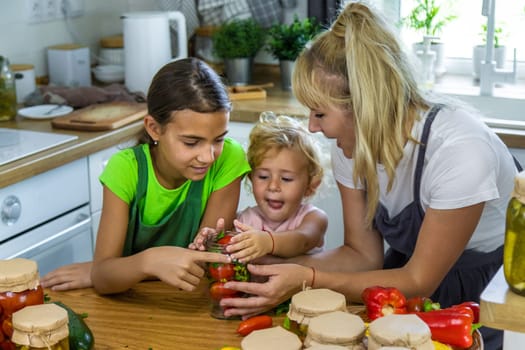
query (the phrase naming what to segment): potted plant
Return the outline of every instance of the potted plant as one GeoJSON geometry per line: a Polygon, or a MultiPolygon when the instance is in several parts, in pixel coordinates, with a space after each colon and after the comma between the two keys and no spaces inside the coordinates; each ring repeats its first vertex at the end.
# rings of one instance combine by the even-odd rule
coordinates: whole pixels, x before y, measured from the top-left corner
{"type": "Polygon", "coordinates": [[[307,43],[316,35],[321,31],[321,26],[314,17],[301,20],[295,15],[293,22],[289,24],[279,23],[275,24],[269,28],[268,35],[268,40],[266,44],[266,49],[274,58],[279,60],[281,76],[281,81],[283,90],[291,90],[291,74],[293,70],[293,66],[296,59],[307,43]]]}
{"type": "MultiPolygon", "coordinates": [[[[479,34],[481,36],[483,44],[474,46],[473,51],[473,71],[474,79],[479,80],[482,61],[485,61],[486,55],[487,24],[485,23],[481,25],[481,30],[479,34]]],[[[503,30],[501,25],[494,28],[494,44],[493,58],[496,63],[496,68],[503,68],[505,63],[506,55],[506,46],[502,44],[503,30]]]]}
{"type": "Polygon", "coordinates": [[[216,56],[224,60],[226,77],[231,85],[244,85],[250,83],[253,63],[253,58],[264,45],[265,41],[265,33],[263,28],[253,19],[246,19],[240,20],[236,19],[222,24],[215,32],[212,37],[213,45],[213,51],[216,56]]]}
{"type": "MultiPolygon", "coordinates": [[[[408,16],[402,19],[403,24],[424,36],[431,36],[435,37],[439,35],[445,25],[457,18],[458,17],[452,14],[449,15],[445,14],[446,10],[445,6],[448,5],[449,1],[445,0],[440,3],[436,0],[416,0],[416,6],[411,9],[408,16]]],[[[432,41],[431,46],[432,51],[436,52],[436,58],[434,67],[434,71],[437,76],[444,74],[446,70],[444,64],[444,43],[437,41],[432,41]]],[[[412,45],[415,52],[424,50],[422,41],[412,45]]]]}

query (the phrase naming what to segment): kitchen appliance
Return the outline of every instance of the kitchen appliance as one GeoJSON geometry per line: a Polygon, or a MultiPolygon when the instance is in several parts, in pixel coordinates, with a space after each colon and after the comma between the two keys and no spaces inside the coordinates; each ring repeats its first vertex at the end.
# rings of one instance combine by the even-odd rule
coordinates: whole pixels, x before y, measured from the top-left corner
{"type": "Polygon", "coordinates": [[[158,11],[144,11],[142,12],[134,12],[124,13],[121,17],[123,21],[124,51],[125,81],[125,85],[131,92],[140,91],[146,94],[154,74],[164,65],[170,61],[187,57],[187,40],[185,18],[181,12],[177,11],[160,12],[158,11]],[[177,53],[174,57],[172,54],[172,45],[170,37],[170,21],[175,22],[176,26],[177,40],[177,53]]]}
{"type": "Polygon", "coordinates": [[[86,157],[6,187],[0,190],[0,259],[8,259],[19,257],[35,260],[38,264],[40,274],[44,275],[60,266],[76,262],[88,261],[92,259],[93,251],[89,202],[88,166],[86,157]]]}
{"type": "Polygon", "coordinates": [[[91,86],[90,55],[89,48],[75,44],[63,44],[49,47],[47,51],[49,80],[51,85],[76,87],[83,86],[91,86]]]}
{"type": "Polygon", "coordinates": [[[74,140],[79,136],[54,133],[39,132],[26,130],[4,128],[0,128],[0,166],[7,163],[23,158],[36,153],[62,144],[74,140]]]}

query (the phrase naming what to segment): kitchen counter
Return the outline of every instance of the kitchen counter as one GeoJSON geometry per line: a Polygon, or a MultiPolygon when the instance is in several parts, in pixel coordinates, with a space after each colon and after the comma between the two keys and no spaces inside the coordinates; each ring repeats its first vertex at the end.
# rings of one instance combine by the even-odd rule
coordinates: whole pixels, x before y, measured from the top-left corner
{"type": "MultiPolygon", "coordinates": [[[[58,129],[52,128],[50,120],[33,120],[18,116],[15,120],[7,122],[1,122],[0,127],[77,135],[78,139],[7,164],[0,166],[0,189],[33,176],[55,168],[72,161],[126,141],[136,137],[142,129],[142,122],[138,121],[118,129],[103,132],[81,131],[58,129]]],[[[307,116],[308,110],[299,104],[289,91],[281,91],[278,79],[278,67],[256,66],[254,72],[254,84],[274,82],[275,86],[267,89],[267,98],[263,99],[245,100],[234,101],[231,116],[232,121],[248,122],[252,123],[257,121],[260,113],[264,111],[272,111],[277,114],[285,114],[299,116],[307,116]]],[[[498,134],[509,147],[516,148],[525,148],[525,130],[495,129],[498,134]]]]}

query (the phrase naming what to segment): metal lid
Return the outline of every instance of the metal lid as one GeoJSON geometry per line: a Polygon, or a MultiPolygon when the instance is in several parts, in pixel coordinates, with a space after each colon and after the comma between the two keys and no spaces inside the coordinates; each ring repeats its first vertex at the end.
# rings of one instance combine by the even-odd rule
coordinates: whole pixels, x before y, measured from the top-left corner
{"type": "Polygon", "coordinates": [[[68,324],[68,315],[65,309],[55,304],[46,304],[27,306],[16,312],[12,315],[13,334],[11,340],[18,345],[25,345],[40,348],[46,348],[57,343],[69,335],[68,324]]]}
{"type": "Polygon", "coordinates": [[[21,292],[27,290],[36,288],[39,284],[39,276],[37,263],[32,260],[20,258],[13,258],[15,259],[4,260],[0,260],[0,293],[7,292],[21,292]]]}

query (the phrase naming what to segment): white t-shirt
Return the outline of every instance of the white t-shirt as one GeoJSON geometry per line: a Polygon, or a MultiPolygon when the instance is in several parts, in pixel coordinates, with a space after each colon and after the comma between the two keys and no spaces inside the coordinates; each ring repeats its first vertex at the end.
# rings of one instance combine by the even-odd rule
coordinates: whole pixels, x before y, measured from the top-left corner
{"type": "MultiPolygon", "coordinates": [[[[485,202],[485,206],[479,223],[473,235],[468,243],[466,248],[486,252],[492,251],[503,244],[504,238],[506,208],[514,185],[513,180],[517,170],[511,155],[506,146],[492,130],[484,124],[479,115],[469,111],[444,107],[437,114],[431,126],[422,175],[420,195],[422,208],[445,209],[453,209],[485,202]]],[[[419,146],[409,141],[404,148],[404,154],[396,170],[396,175],[391,192],[387,192],[388,177],[382,165],[377,166],[380,191],[380,201],[389,212],[390,218],[396,215],[413,200],[413,188],[414,174],[419,146]]],[[[364,188],[359,184],[355,185],[352,178],[353,170],[353,160],[345,157],[341,149],[334,145],[332,149],[332,164],[335,179],[344,186],[351,188],[364,188]]],[[[412,136],[420,141],[426,116],[416,123],[412,130],[412,136]]]]}

